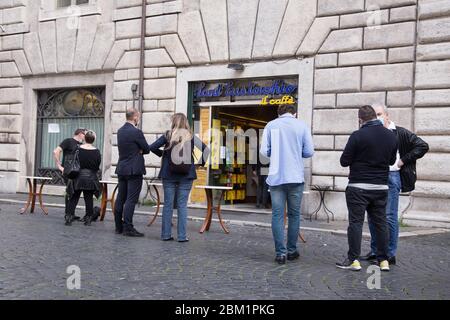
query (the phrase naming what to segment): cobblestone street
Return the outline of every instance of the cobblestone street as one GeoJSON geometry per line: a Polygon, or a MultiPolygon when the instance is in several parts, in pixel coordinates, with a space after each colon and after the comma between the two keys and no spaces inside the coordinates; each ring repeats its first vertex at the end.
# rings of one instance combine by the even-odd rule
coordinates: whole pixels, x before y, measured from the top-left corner
{"type": "MultiPolygon", "coordinates": [[[[450,233],[401,239],[399,248],[398,265],[391,268],[391,272],[381,274],[381,290],[368,290],[366,282],[370,274],[365,272],[368,265],[364,264],[364,270],[358,273],[336,269],[334,264],[343,258],[347,248],[346,237],[323,232],[305,231],[306,244],[301,244],[301,259],[282,266],[275,264],[271,231],[267,228],[230,226],[231,233],[226,236],[214,222],[209,233],[199,234],[200,223],[189,221],[190,243],[166,242],[159,241],[160,219],[150,228],[145,227],[148,217],[134,216],[137,230],[145,232],[145,238],[129,238],[114,234],[114,227],[109,211],[105,222],[95,222],[89,228],[77,222],[71,227],[64,226],[62,209],[51,208],[49,216],[43,216],[38,209],[36,214],[17,215],[20,205],[0,204],[0,299],[446,299],[450,298],[449,254],[450,233]],[[66,286],[67,275],[66,268],[70,265],[78,265],[81,270],[81,290],[68,290],[66,286]]],[[[364,239],[363,254],[368,248],[368,242],[364,239]]]]}

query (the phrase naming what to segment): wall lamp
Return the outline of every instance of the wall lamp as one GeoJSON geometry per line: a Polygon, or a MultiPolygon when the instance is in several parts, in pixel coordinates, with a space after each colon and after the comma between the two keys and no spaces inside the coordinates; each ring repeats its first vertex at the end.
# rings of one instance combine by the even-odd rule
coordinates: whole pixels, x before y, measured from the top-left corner
{"type": "Polygon", "coordinates": [[[237,71],[242,71],[246,68],[245,67],[243,64],[237,63],[231,63],[233,64],[228,64],[227,68],[237,71]]]}

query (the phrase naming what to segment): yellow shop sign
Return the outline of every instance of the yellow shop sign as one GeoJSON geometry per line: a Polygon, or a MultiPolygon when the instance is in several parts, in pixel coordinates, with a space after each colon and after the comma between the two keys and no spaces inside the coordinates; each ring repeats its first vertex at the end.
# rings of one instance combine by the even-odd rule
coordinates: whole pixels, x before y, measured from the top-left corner
{"type": "Polygon", "coordinates": [[[265,96],[261,101],[260,105],[288,105],[295,104],[295,100],[292,96],[286,95],[281,98],[277,99],[270,99],[269,101],[269,96],[265,96]]]}

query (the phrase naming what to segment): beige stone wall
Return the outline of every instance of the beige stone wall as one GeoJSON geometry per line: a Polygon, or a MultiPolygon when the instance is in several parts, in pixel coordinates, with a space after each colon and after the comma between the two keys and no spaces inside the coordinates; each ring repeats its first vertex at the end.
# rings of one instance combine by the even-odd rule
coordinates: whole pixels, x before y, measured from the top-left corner
{"type": "MultiPolygon", "coordinates": [[[[177,69],[193,66],[221,64],[240,61],[247,63],[273,60],[280,64],[289,59],[315,57],[314,86],[314,110],[311,124],[317,151],[312,163],[312,183],[332,186],[336,192],[330,195],[329,206],[334,208],[340,218],[347,217],[342,191],[345,187],[347,170],[340,167],[338,161],[349,134],[357,128],[356,111],[359,105],[377,102],[386,103],[395,122],[418,133],[430,143],[431,151],[418,165],[419,180],[413,201],[411,197],[402,197],[401,207],[410,209],[405,217],[410,224],[433,220],[440,224],[450,222],[450,182],[448,162],[450,155],[450,7],[448,0],[204,0],[147,0],[145,55],[145,86],[143,128],[148,140],[154,140],[166,127],[175,107],[177,69]],[[435,210],[426,206],[434,201],[442,204],[435,210]]],[[[111,126],[111,156],[108,160],[112,171],[117,162],[116,132],[123,122],[125,108],[132,104],[131,84],[138,83],[139,69],[141,0],[95,0],[76,13],[81,15],[78,28],[73,28],[75,18],[60,10],[54,10],[52,1],[0,0],[0,21],[6,32],[0,31],[0,174],[6,174],[8,178],[0,183],[0,190],[10,190],[16,184],[20,169],[19,154],[26,152],[21,137],[28,126],[22,123],[23,114],[33,107],[24,104],[23,78],[70,74],[88,77],[93,74],[113,73],[113,90],[109,93],[112,113],[105,119],[111,126]]],[[[148,175],[153,177],[160,162],[156,157],[147,157],[148,175]]]]}

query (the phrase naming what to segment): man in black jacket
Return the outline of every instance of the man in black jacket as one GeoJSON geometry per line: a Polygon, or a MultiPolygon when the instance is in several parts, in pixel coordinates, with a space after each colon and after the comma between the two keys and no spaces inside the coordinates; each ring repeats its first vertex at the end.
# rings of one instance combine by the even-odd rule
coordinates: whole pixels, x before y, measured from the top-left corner
{"type": "MultiPolygon", "coordinates": [[[[390,166],[389,178],[388,182],[389,190],[386,211],[387,220],[389,232],[388,259],[389,263],[395,265],[399,230],[398,216],[399,198],[400,192],[409,192],[414,190],[416,179],[416,161],[421,158],[428,152],[429,148],[427,143],[408,130],[402,127],[396,126],[394,122],[390,120],[386,105],[372,105],[379,120],[383,123],[386,128],[391,130],[397,137],[399,145],[396,162],[393,166],[390,166]]],[[[361,257],[362,260],[374,260],[376,257],[375,253],[377,240],[372,222],[369,218],[369,226],[371,234],[371,251],[365,256],[361,257]]]]}
{"type": "Polygon", "coordinates": [[[117,167],[115,172],[118,176],[118,195],[115,204],[115,210],[114,210],[116,233],[134,237],[141,237],[145,235],[136,230],[133,225],[133,218],[135,206],[138,200],[142,187],[143,177],[146,173],[145,164],[143,154],[148,154],[150,151],[150,147],[145,139],[143,132],[137,127],[140,117],[140,112],[133,108],[126,110],[126,118],[127,122],[118,130],[117,137],[119,156],[117,167]]]}
{"type": "Polygon", "coordinates": [[[348,240],[349,246],[348,257],[344,262],[335,264],[338,268],[359,271],[361,266],[358,260],[360,255],[362,234],[365,212],[367,211],[368,215],[373,223],[377,239],[377,258],[381,271],[389,271],[389,264],[387,260],[387,227],[385,211],[388,193],[388,182],[389,166],[395,163],[398,144],[395,135],[389,130],[385,128],[377,118],[374,109],[370,106],[362,106],[358,112],[361,128],[357,131],[353,132],[348,141],[340,160],[341,165],[345,167],[350,166],[349,182],[346,192],[346,198],[349,215],[348,240]]]}

